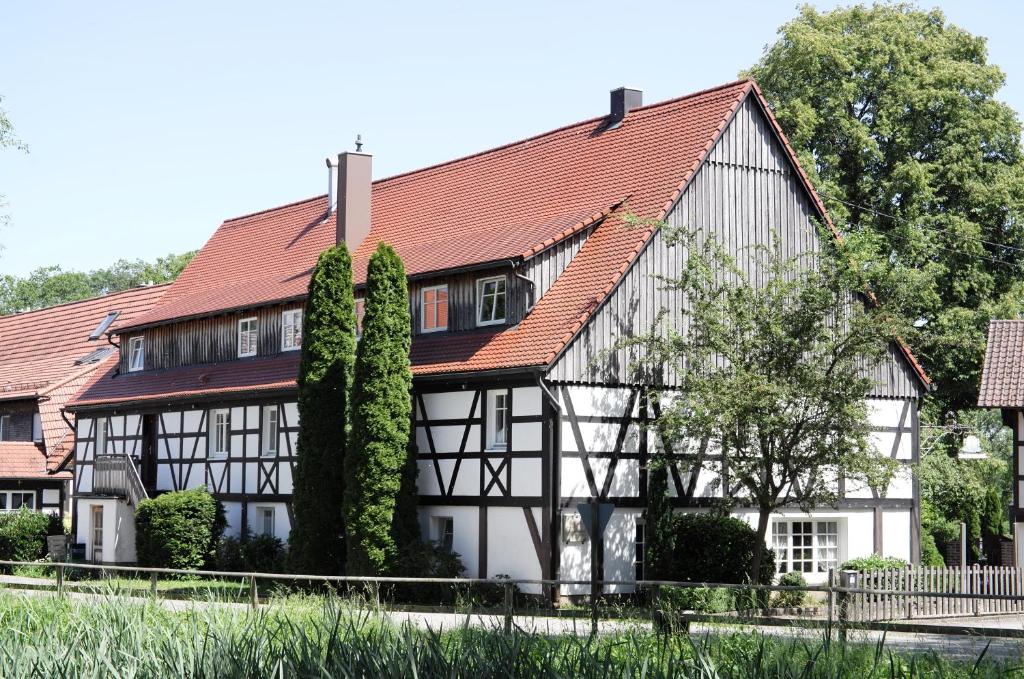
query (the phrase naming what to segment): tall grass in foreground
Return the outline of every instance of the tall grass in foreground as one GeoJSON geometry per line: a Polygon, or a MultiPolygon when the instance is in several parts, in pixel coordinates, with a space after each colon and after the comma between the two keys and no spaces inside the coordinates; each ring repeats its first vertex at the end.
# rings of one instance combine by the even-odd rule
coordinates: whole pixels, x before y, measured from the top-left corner
{"type": "Polygon", "coordinates": [[[115,597],[98,602],[0,595],[0,677],[220,677],[464,677],[476,679],[516,677],[645,678],[667,677],[740,679],[757,678],[856,679],[1005,676],[1014,669],[984,660],[974,664],[953,664],[935,656],[901,656],[878,647],[828,645],[822,641],[783,641],[753,634],[691,639],[636,632],[594,639],[492,631],[467,628],[437,633],[393,626],[367,613],[361,613],[329,599],[297,598],[253,612],[242,608],[207,605],[176,612],[151,604],[134,603],[115,597]]]}

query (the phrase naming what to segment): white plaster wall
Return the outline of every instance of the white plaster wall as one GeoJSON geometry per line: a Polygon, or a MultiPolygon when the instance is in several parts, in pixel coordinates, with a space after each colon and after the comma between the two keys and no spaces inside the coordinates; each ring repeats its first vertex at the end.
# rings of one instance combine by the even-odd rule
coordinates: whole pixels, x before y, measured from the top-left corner
{"type": "Polygon", "coordinates": [[[911,558],[911,551],[910,547],[911,535],[912,514],[910,510],[884,510],[883,515],[883,552],[884,556],[898,557],[909,562],[911,558]]]}
{"type": "MultiPolygon", "coordinates": [[[[567,388],[575,413],[579,416],[618,416],[622,415],[629,400],[630,390],[626,388],[617,388],[572,386],[567,388]]],[[[638,398],[631,413],[634,417],[638,416],[639,399],[638,398]]]]}
{"type": "Polygon", "coordinates": [[[242,502],[222,502],[225,511],[226,525],[224,535],[229,536],[238,537],[241,533],[242,524],[241,523],[241,516],[242,502]]]}
{"type": "Polygon", "coordinates": [[[540,416],[542,412],[543,395],[539,387],[530,387],[516,388],[512,389],[513,417],[529,416],[540,416]]]}
{"type": "Polygon", "coordinates": [[[258,513],[258,507],[273,507],[275,511],[274,518],[274,536],[281,540],[286,542],[290,531],[290,524],[286,504],[279,502],[265,502],[256,501],[248,503],[247,511],[249,528],[252,532],[257,534],[262,532],[262,527],[258,513]]]}
{"type": "MultiPolygon", "coordinates": [[[[584,539],[581,543],[566,544],[564,534],[561,538],[559,566],[560,570],[559,578],[564,581],[589,581],[591,576],[591,546],[589,538],[584,539]]],[[[562,595],[580,595],[589,594],[589,585],[567,585],[562,588],[562,595]]],[[[575,509],[563,509],[563,516],[579,515],[575,509]]]]}
{"type": "Polygon", "coordinates": [[[79,498],[76,503],[76,511],[79,517],[76,529],[76,542],[86,544],[86,561],[93,561],[92,528],[92,506],[98,505],[103,507],[103,563],[127,564],[136,562],[134,509],[125,502],[110,498],[79,498]]]}
{"type": "Polygon", "coordinates": [[[543,492],[542,459],[518,459],[512,458],[511,463],[511,484],[510,493],[514,496],[541,496],[543,492]]]}
{"type": "MultiPolygon", "coordinates": [[[[426,393],[421,395],[426,412],[421,412],[417,404],[417,418],[423,418],[431,420],[456,419],[466,419],[471,417],[470,408],[473,402],[475,391],[455,391],[451,392],[426,393]]],[[[479,415],[481,404],[477,404],[475,414],[479,415]]]]}
{"type": "Polygon", "coordinates": [[[453,550],[459,554],[462,563],[466,569],[464,575],[468,577],[488,577],[479,572],[478,546],[479,542],[479,509],[475,507],[435,506],[420,506],[418,510],[422,535],[424,539],[433,539],[431,524],[432,517],[452,517],[454,532],[453,539],[453,550]]]}
{"type": "MultiPolygon", "coordinates": [[[[630,582],[635,581],[635,542],[636,520],[642,517],[642,512],[635,510],[623,510],[617,509],[613,512],[604,536],[604,579],[609,581],[630,582]]],[[[634,590],[633,585],[618,584],[605,586],[605,593],[628,593],[634,590]]]]}
{"type": "MultiPolygon", "coordinates": [[[[507,575],[514,579],[541,579],[542,571],[522,508],[514,507],[488,507],[488,534],[487,557],[489,576],[507,575]]],[[[520,590],[526,593],[537,594],[541,593],[541,587],[537,585],[520,585],[520,590]]],[[[532,509],[539,530],[543,525],[539,510],[532,509]]]]}
{"type": "Polygon", "coordinates": [[[528,422],[526,423],[512,423],[511,428],[511,433],[512,437],[511,442],[513,451],[535,452],[540,452],[543,446],[542,441],[542,423],[538,422],[528,422]]]}

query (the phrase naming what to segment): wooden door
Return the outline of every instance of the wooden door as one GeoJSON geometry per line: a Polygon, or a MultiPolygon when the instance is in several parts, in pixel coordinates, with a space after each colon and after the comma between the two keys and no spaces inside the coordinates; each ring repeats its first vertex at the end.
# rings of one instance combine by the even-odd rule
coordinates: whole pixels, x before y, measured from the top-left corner
{"type": "Polygon", "coordinates": [[[93,505],[91,508],[92,549],[92,559],[93,563],[102,563],[104,558],[103,553],[103,505],[93,505]]]}
{"type": "Polygon", "coordinates": [[[154,414],[143,415],[143,425],[142,432],[143,436],[140,475],[143,485],[151,495],[156,488],[157,480],[157,419],[158,415],[154,414]]]}

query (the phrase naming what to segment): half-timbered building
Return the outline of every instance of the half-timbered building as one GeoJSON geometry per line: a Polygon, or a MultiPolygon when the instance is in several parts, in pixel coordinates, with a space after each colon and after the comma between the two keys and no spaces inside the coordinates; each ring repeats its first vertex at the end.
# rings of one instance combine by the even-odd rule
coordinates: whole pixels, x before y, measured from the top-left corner
{"type": "MultiPolygon", "coordinates": [[[[225,221],[153,310],[120,330],[121,361],[86,387],[73,406],[78,414],[75,492],[80,540],[88,542],[90,517],[122,522],[124,546],[130,542],[130,488],[111,498],[111,468],[140,475],[137,484],[148,493],[206,485],[226,504],[230,526],[287,536],[298,417],[295,382],[303,300],[318,252],[342,239],[352,248],[358,298],[370,254],[381,240],[395,247],[407,267],[413,325],[414,429],[423,534],[459,552],[470,575],[588,579],[594,554],[598,573],[611,580],[629,580],[642,573],[648,457],[661,445],[643,424],[658,413],[626,370],[632,357],[614,349],[618,340],[647,330],[662,311],[676,323],[686,315],[684,301],[660,282],[679,271],[686,252],[668,245],[656,226],[634,226],[663,220],[714,235],[743,263],[749,246],[777,233],[787,254],[819,248],[817,222],[832,225],[754,82],[742,81],[645,107],[638,90],[613,90],[609,114],[455,161],[371,182],[369,155],[348,152],[329,164],[329,194],[225,221]],[[591,550],[576,507],[593,499],[615,505],[605,537],[591,550]]],[[[916,559],[919,528],[917,489],[910,468],[918,453],[918,405],[928,380],[905,347],[893,344],[887,361],[873,369],[872,418],[879,453],[900,460],[902,470],[888,488],[865,488],[841,481],[839,503],[809,515],[794,510],[778,514],[770,538],[783,568],[819,575],[846,558],[875,552],[916,559]]],[[[672,465],[672,500],[680,510],[700,511],[728,489],[709,470],[672,465]]],[[[676,376],[664,374],[662,384],[673,389],[676,376]]]]}
{"type": "Polygon", "coordinates": [[[92,374],[116,353],[116,347],[108,341],[107,332],[149,310],[166,286],[150,286],[90,299],[0,317],[0,512],[25,508],[63,514],[69,510],[72,453],[74,449],[73,422],[61,410],[92,374]]]}

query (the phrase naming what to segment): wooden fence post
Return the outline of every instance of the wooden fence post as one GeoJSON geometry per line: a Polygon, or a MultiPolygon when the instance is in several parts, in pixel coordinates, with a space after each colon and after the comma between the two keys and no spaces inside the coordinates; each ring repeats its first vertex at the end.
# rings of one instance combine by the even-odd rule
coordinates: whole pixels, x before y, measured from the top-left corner
{"type": "Polygon", "coordinates": [[[655,632],[662,631],[665,627],[663,617],[660,610],[661,588],[659,584],[652,587],[651,602],[651,614],[652,628],[655,632]]]}
{"type": "Polygon", "coordinates": [[[154,599],[158,598],[158,574],[154,572],[150,574],[150,593],[152,598],[154,599]]]}
{"type": "Polygon", "coordinates": [[[258,608],[259,604],[258,596],[257,579],[253,573],[250,577],[251,582],[250,587],[250,599],[251,607],[254,609],[258,608]]]}
{"type": "Polygon", "coordinates": [[[838,593],[839,638],[841,643],[845,643],[847,639],[846,629],[849,618],[849,602],[850,594],[845,589],[856,588],[858,584],[858,572],[847,570],[842,572],[841,579],[841,589],[838,593]]]}
{"type": "Polygon", "coordinates": [[[512,582],[506,582],[504,585],[504,630],[507,635],[512,632],[514,609],[514,587],[512,582]]]}
{"type": "Polygon", "coordinates": [[[63,564],[58,564],[56,571],[56,582],[57,592],[58,596],[64,596],[64,585],[65,573],[63,564]]]}

